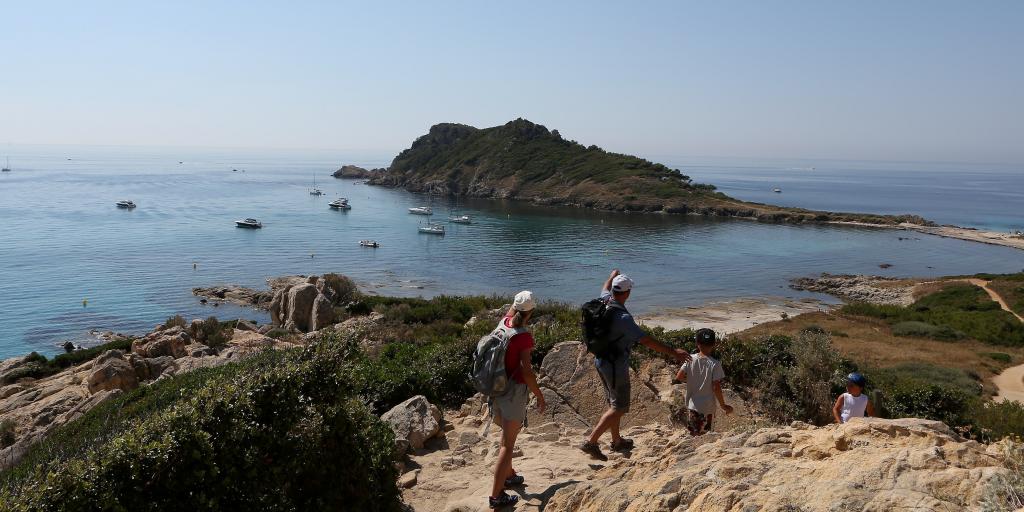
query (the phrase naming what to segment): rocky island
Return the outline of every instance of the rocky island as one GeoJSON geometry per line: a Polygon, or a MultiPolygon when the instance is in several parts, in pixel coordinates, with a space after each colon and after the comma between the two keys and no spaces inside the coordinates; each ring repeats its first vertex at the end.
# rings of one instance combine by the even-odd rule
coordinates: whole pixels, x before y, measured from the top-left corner
{"type": "Polygon", "coordinates": [[[886,215],[830,212],[775,206],[738,200],[716,191],[713,185],[696,183],[680,171],[634,156],[609,152],[593,145],[588,146],[562,138],[558,131],[523,119],[517,119],[500,126],[482,129],[462,124],[444,123],[432,126],[428,133],[416,139],[409,148],[397,155],[388,169],[373,173],[368,184],[402,188],[415,192],[451,196],[523,200],[546,205],[561,205],[618,211],[654,212],[754,219],[771,222],[842,222],[889,226],[904,224],[929,225],[933,223],[915,215],[886,215]]]}
{"type": "Polygon", "coordinates": [[[386,170],[384,169],[374,169],[370,170],[354,165],[344,165],[333,173],[332,176],[336,178],[347,179],[365,179],[370,177],[377,173],[386,170]]]}

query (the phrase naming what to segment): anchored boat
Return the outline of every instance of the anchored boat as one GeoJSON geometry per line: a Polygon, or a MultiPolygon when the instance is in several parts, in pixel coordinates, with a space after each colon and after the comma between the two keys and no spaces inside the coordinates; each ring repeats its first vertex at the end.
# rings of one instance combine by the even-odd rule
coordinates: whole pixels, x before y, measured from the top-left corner
{"type": "Polygon", "coordinates": [[[441,224],[431,223],[427,224],[419,227],[419,232],[428,234],[445,235],[445,226],[441,224]]]}
{"type": "Polygon", "coordinates": [[[360,246],[365,247],[375,248],[379,248],[380,246],[379,242],[378,242],[374,240],[361,240],[359,243],[360,246]]]}
{"type": "Polygon", "coordinates": [[[131,209],[136,208],[137,205],[132,201],[130,200],[123,200],[117,202],[116,205],[118,208],[127,209],[131,209]]]}
{"type": "Polygon", "coordinates": [[[329,208],[336,209],[345,210],[352,209],[347,198],[339,198],[329,203],[329,208]]]}
{"type": "Polygon", "coordinates": [[[422,206],[418,207],[414,207],[408,208],[409,214],[424,215],[428,216],[433,214],[432,208],[428,206],[422,206]]]}
{"type": "Polygon", "coordinates": [[[243,220],[236,220],[236,227],[256,229],[262,228],[261,222],[256,219],[252,218],[247,218],[243,220]]]}

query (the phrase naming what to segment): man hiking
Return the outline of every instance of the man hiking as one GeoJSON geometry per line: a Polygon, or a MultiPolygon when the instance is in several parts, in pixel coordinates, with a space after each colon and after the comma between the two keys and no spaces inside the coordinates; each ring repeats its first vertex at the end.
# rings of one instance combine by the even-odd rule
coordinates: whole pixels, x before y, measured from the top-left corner
{"type": "Polygon", "coordinates": [[[607,314],[609,315],[607,336],[612,345],[612,353],[595,358],[595,365],[606,391],[609,408],[602,416],[588,438],[580,447],[582,451],[599,460],[607,460],[598,443],[601,436],[607,431],[611,431],[611,449],[617,451],[630,450],[633,446],[633,441],[620,436],[620,424],[622,416],[629,411],[631,390],[629,370],[631,349],[638,343],[683,362],[689,360],[689,355],[684,349],[674,349],[647,335],[636,323],[624,305],[629,298],[634,284],[632,280],[615,269],[604,283],[601,298],[608,306],[607,314]]]}

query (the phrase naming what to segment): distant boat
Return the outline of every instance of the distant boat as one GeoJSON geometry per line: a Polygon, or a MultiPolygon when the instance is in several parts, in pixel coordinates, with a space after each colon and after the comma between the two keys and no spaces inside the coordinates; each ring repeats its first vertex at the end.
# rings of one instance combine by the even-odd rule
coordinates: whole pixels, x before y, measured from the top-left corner
{"type": "Polygon", "coordinates": [[[359,245],[363,247],[375,248],[379,248],[380,246],[379,242],[378,242],[374,240],[360,240],[359,245]]]}
{"type": "Polygon", "coordinates": [[[407,208],[410,214],[423,215],[428,215],[426,216],[433,215],[432,207],[427,206],[420,206],[416,207],[407,208]]]}
{"type": "Polygon", "coordinates": [[[7,157],[6,162],[6,164],[0,171],[5,172],[11,172],[10,163],[9,157],[7,157]]]}
{"type": "Polygon", "coordinates": [[[347,198],[339,198],[329,203],[329,207],[333,209],[348,210],[352,208],[347,198]]]}
{"type": "Polygon", "coordinates": [[[431,223],[427,224],[419,227],[419,232],[428,234],[443,235],[445,234],[445,226],[441,224],[431,223]]]}
{"type": "Polygon", "coordinates": [[[472,224],[472,220],[470,216],[466,215],[454,215],[449,217],[449,222],[460,224],[472,224]]]}
{"type": "Polygon", "coordinates": [[[313,186],[309,193],[314,196],[319,196],[324,195],[322,191],[316,187],[315,174],[313,177],[313,186]]]}
{"type": "Polygon", "coordinates": [[[780,193],[782,192],[781,188],[774,188],[773,191],[775,193],[780,193]]]}
{"type": "Polygon", "coordinates": [[[124,200],[116,202],[116,206],[119,208],[126,209],[133,209],[137,206],[133,201],[129,200],[124,200]]]}
{"type": "Polygon", "coordinates": [[[236,220],[236,227],[256,229],[262,228],[261,222],[256,219],[252,218],[247,218],[243,220],[236,220]]]}

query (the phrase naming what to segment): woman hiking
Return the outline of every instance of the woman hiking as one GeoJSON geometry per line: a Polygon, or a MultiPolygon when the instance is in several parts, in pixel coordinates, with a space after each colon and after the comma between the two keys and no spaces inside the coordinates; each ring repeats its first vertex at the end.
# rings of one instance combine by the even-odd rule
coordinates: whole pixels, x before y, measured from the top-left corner
{"type": "Polygon", "coordinates": [[[520,496],[505,494],[504,489],[524,485],[525,479],[512,468],[512,455],[517,437],[525,422],[530,392],[536,397],[539,412],[543,413],[546,406],[545,399],[536,381],[536,377],[531,364],[531,353],[534,343],[533,335],[525,328],[532,316],[536,303],[531,291],[522,291],[516,295],[511,308],[501,320],[498,327],[515,332],[508,342],[505,357],[505,369],[511,385],[507,393],[495,398],[493,403],[494,421],[502,430],[502,438],[494,472],[492,491],[489,500],[489,508],[495,509],[513,506],[518,502],[520,496]]]}

